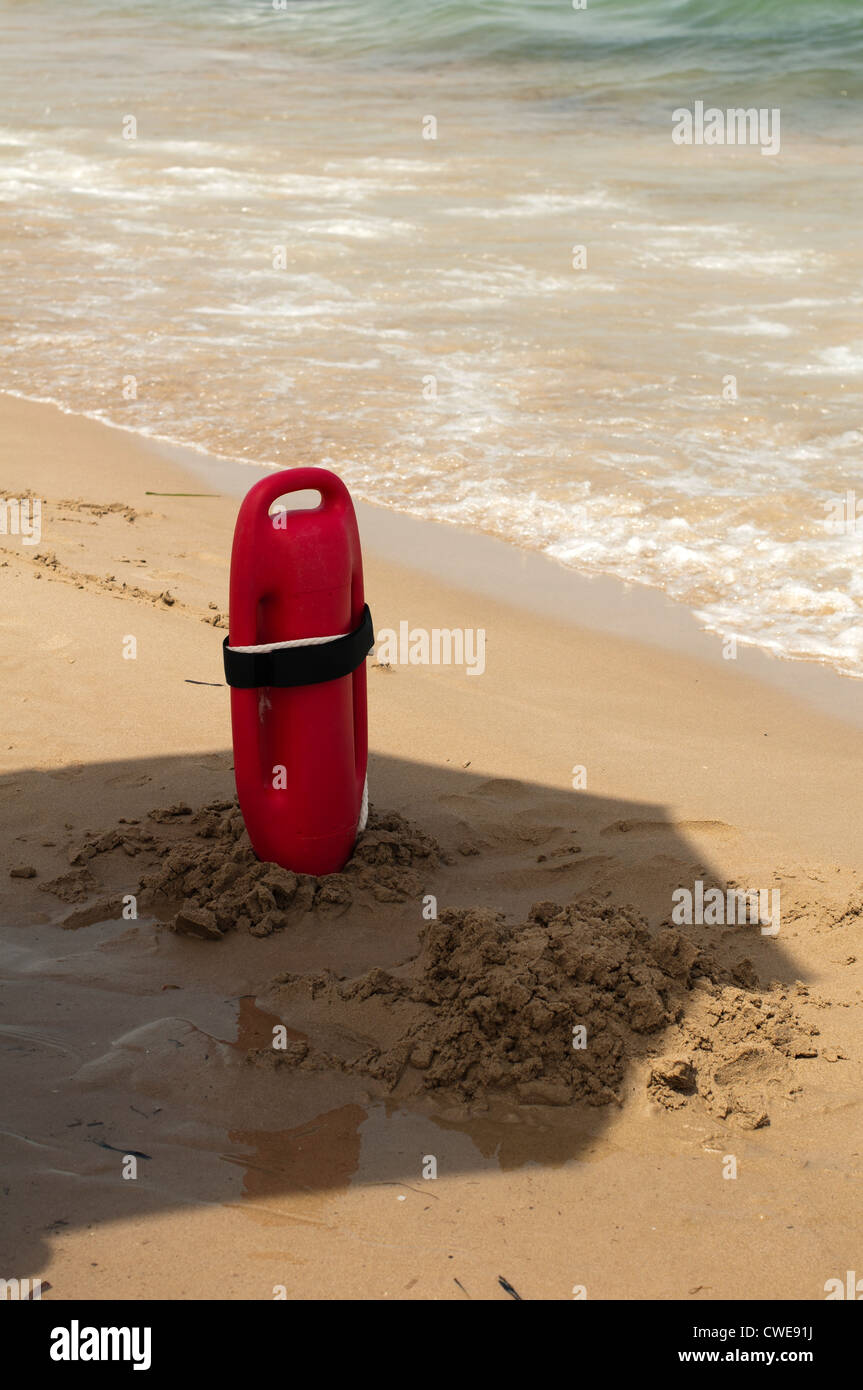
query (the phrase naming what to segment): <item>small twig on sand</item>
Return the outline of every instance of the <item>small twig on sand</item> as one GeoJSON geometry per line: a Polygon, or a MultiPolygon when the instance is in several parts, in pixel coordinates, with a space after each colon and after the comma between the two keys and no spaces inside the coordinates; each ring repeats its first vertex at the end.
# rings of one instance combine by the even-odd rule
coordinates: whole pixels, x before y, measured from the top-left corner
{"type": "Polygon", "coordinates": [[[502,1276],[498,1276],[498,1281],[501,1286],[514,1300],[523,1301],[521,1297],[510,1283],[502,1276]]]}

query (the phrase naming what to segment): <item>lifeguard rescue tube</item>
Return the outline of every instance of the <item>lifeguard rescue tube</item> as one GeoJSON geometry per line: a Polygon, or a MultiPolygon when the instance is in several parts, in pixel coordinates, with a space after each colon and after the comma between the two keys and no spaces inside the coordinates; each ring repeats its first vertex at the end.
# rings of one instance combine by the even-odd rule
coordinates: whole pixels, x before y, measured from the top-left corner
{"type": "Polygon", "coordinates": [[[224,644],[225,672],[231,695],[235,779],[241,811],[257,857],[300,873],[322,875],[339,871],[349,857],[367,814],[367,700],[365,659],[375,640],[371,616],[365,603],[360,542],[352,500],[344,483],[327,469],[304,467],[268,475],[252,487],[239,508],[231,558],[229,632],[224,644]],[[310,509],[269,511],[279,496],[308,489],[320,493],[320,505],[310,509]]]}

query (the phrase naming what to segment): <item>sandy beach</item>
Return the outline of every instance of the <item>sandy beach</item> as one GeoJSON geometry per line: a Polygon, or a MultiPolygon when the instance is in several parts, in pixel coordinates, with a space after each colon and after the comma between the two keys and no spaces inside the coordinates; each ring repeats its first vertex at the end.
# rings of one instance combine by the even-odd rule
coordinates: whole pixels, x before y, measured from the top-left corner
{"type": "Polygon", "coordinates": [[[0,398],[0,456],[5,497],[42,499],[41,541],[3,534],[2,899],[4,1264],[57,1299],[238,1298],[481,1299],[523,1299],[821,1299],[827,1282],[859,1267],[860,1209],[863,750],[848,709],[857,683],[817,668],[817,700],[784,662],[780,681],[759,678],[758,665],[621,635],[579,620],[578,581],[543,558],[559,611],[539,613],[519,578],[524,556],[509,546],[511,581],[496,593],[459,566],[456,532],[426,521],[408,564],[407,520],[383,513],[363,530],[367,595],[377,629],[411,625],[485,630],[486,671],[473,679],[460,667],[368,664],[371,822],[344,874],[297,884],[256,879],[235,812],[228,696],[221,665],[232,527],[250,469],[202,468],[133,434],[9,396],[0,398]],[[673,892],[695,883],[782,893],[779,927],[673,923],[673,892]],[[591,1042],[574,1073],[558,1040],[585,1018],[591,1042]],[[510,1020],[506,1056],[488,1041],[502,1010],[510,1020]],[[183,903],[210,915],[198,936],[183,928],[183,903]],[[291,1045],[274,1054],[273,1029],[283,1025],[291,1045]],[[437,899],[437,920],[422,917],[428,894],[437,899]]]}

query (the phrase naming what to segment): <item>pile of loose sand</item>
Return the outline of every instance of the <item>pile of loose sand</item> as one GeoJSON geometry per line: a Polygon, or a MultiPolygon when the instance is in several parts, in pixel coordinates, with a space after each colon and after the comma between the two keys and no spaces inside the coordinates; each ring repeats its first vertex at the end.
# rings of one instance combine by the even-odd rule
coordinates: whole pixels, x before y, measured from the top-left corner
{"type": "MultiPolygon", "coordinates": [[[[352,979],[324,974],[283,974],[272,982],[268,999],[275,1015],[295,1022],[300,1011],[309,1041],[295,1040],[284,1049],[257,1048],[246,1059],[255,1066],[355,1073],[402,1097],[434,1092],[454,1103],[472,1103],[497,1093],[517,1103],[562,1106],[581,1101],[597,1107],[622,1100],[624,1082],[634,1062],[647,1062],[646,1087],[653,1100],[672,1110],[699,1096],[711,1113],[753,1129],[768,1123],[770,1095],[794,1095],[792,1059],[817,1055],[814,1026],[801,1024],[796,1008],[807,989],[774,985],[762,991],[750,959],[721,960],[720,939],[696,928],[692,934],[668,926],[653,934],[633,907],[583,898],[569,904],[537,902],[521,923],[485,906],[446,910],[422,927],[417,957],[391,971],[378,968],[352,979]]],[[[233,929],[259,938],[291,926],[308,913],[341,913],[360,905],[421,903],[431,875],[449,856],[431,837],[398,814],[373,812],[344,871],[316,879],[256,860],[235,799],[213,801],[196,811],[184,803],[151,811],[146,822],[124,821],[106,833],[88,836],[70,851],[70,871],[43,887],[67,902],[80,902],[105,889],[92,870],[103,856],[145,857],[137,891],[139,911],[153,915],[179,933],[216,941],[233,929]]],[[[63,925],[76,926],[119,914],[117,893],[72,912],[63,925]]]]}
{"type": "MultiPolygon", "coordinates": [[[[91,835],[69,852],[71,871],[41,886],[65,902],[82,902],[103,888],[92,867],[97,858],[119,851],[132,858],[143,854],[156,862],[138,878],[136,893],[139,913],[151,913],[179,933],[216,941],[233,929],[261,937],[292,924],[309,911],[344,912],[357,902],[398,903],[424,892],[425,872],[439,866],[444,852],[430,837],[396,813],[370,811],[368,824],[343,872],[318,878],[298,874],[256,859],[236,799],[214,801],[195,811],[184,803],[151,811],[146,825],[136,821],[123,822],[107,833],[91,835]]],[[[80,926],[92,921],[121,915],[117,895],[104,897],[64,919],[63,926],[80,926]]]]}
{"type": "Polygon", "coordinates": [[[338,1069],[366,1074],[403,1098],[411,1093],[440,1092],[465,1103],[500,1092],[523,1104],[566,1105],[580,1100],[596,1106],[619,1100],[629,1064],[672,1040],[675,1050],[652,1065],[647,1082],[653,1098],[672,1108],[699,1094],[712,1111],[754,1128],[766,1123],[769,1091],[791,1084],[790,1057],[814,1055],[810,1033],[798,1022],[792,992],[778,986],[763,995],[747,994],[715,957],[677,929],[666,928],[653,937],[634,910],[592,900],[568,904],[536,903],[525,922],[507,923],[501,914],[485,909],[446,910],[424,929],[420,956],[396,973],[377,969],[356,979],[286,974],[275,979],[269,998],[275,1013],[296,1018],[296,1005],[309,1002],[327,1032],[374,1038],[376,1032],[392,1035],[353,1055],[324,1053],[301,1041],[280,1053],[263,1048],[248,1059],[258,1065],[338,1069]]]}

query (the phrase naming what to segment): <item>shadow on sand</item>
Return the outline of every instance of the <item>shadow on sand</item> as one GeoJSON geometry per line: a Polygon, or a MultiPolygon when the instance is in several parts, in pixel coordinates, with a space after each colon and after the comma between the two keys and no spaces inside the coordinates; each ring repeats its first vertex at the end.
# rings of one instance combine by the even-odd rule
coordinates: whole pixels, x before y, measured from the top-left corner
{"type": "MultiPolygon", "coordinates": [[[[102,831],[181,800],[197,805],[233,792],[228,751],[187,758],[122,762],[18,773],[0,782],[0,809],[10,864],[39,856],[36,879],[3,879],[2,984],[3,1275],[32,1278],[46,1267],[52,1233],[152,1213],[341,1189],[350,1183],[422,1185],[423,1160],[433,1154],[440,1173],[488,1173],[529,1163],[555,1165],[578,1161],[617,1115],[617,1107],[519,1105],[504,1096],[473,1110],[434,1094],[407,1102],[375,1090],[364,1076],[249,1067],[246,1054],[271,1044],[274,1014],[260,998],[277,974],[333,971],[344,977],[394,966],[417,954],[422,902],[362,903],[338,914],[309,913],[292,927],[260,940],[234,931],[218,942],[188,940],[150,919],[102,921],[68,932],[58,925],[71,909],[39,887],[68,866],[68,849],[86,829],[102,831]],[[137,1158],[137,1180],[122,1178],[127,1154],[137,1158]],[[97,825],[81,820],[87,806],[99,806],[97,825]]],[[[470,769],[438,768],[377,756],[369,768],[373,806],[399,811],[443,845],[447,857],[422,886],[442,907],[492,907],[523,923],[532,903],[590,898],[633,906],[655,934],[670,917],[672,889],[701,880],[724,887],[722,854],[734,829],[717,823],[673,824],[661,806],[611,800],[583,792],[476,776],[470,769]]],[[[756,927],[697,928],[725,958],[749,957],[757,980],[790,983],[800,974],[775,937],[761,935],[756,927]]],[[[104,873],[115,894],[135,893],[143,862],[118,850],[106,858],[104,873]]],[[[646,1039],[646,1052],[662,1052],[662,1032],[646,1039]]]]}

